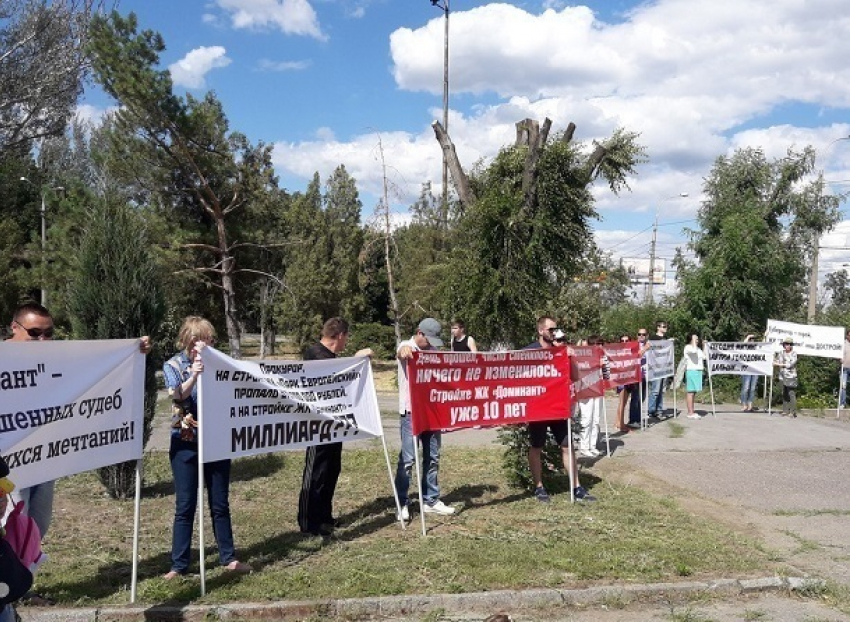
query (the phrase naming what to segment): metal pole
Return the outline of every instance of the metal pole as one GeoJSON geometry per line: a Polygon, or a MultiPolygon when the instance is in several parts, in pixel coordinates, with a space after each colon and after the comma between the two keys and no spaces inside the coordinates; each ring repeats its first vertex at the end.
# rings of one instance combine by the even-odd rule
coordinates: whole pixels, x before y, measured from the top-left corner
{"type": "Polygon", "coordinates": [[[41,196],[41,249],[42,253],[41,264],[41,281],[42,285],[41,292],[41,305],[45,307],[47,306],[47,291],[45,286],[46,272],[46,205],[44,192],[42,189],[41,196]]]}
{"type": "MultiPolygon", "coordinates": [[[[443,127],[448,135],[449,129],[448,111],[449,103],[449,15],[450,9],[449,0],[444,0],[444,13],[445,17],[444,24],[444,68],[443,91],[443,127]]],[[[443,149],[442,168],[442,210],[443,224],[446,230],[448,229],[448,170],[447,155],[445,149],[443,149]]]]}
{"type": "Polygon", "coordinates": [[[811,267],[809,289],[809,294],[807,314],[807,321],[810,325],[814,322],[816,311],[817,288],[818,282],[818,244],[816,240],[813,252],[811,267]]]}
{"type": "Polygon", "coordinates": [[[653,229],[653,235],[651,245],[650,254],[649,277],[647,300],[651,305],[654,301],[653,294],[653,289],[655,266],[656,243],[657,237],[658,221],[657,212],[656,213],[653,229]]]}

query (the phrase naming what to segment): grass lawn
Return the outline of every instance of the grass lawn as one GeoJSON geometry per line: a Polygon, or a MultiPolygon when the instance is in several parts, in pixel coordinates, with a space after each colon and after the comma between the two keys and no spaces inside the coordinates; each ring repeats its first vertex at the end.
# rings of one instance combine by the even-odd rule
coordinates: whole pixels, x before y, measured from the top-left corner
{"type": "MultiPolygon", "coordinates": [[[[342,474],[336,496],[336,512],[345,524],[330,540],[301,536],[296,525],[297,501],[303,463],[302,452],[270,455],[235,461],[231,489],[231,506],[238,555],[256,569],[250,576],[235,576],[219,569],[211,528],[207,527],[207,594],[202,600],[198,575],[167,582],[159,577],[169,569],[174,493],[166,454],[147,455],[142,504],[138,601],[145,604],[335,598],[413,593],[439,593],[539,587],[575,587],[598,583],[658,582],[713,577],[763,576],[776,568],[759,546],[717,525],[684,512],[669,500],[651,496],[636,488],[583,476],[602,500],[594,504],[570,504],[565,480],[554,481],[552,489],[559,492],[548,505],[506,485],[500,466],[501,447],[444,448],[441,475],[445,501],[457,505],[460,513],[450,518],[428,516],[428,537],[421,536],[417,512],[410,528],[403,532],[397,522],[383,452],[377,447],[344,451],[342,474]]],[[[128,603],[131,566],[133,503],[109,499],[92,473],[58,481],[54,521],[44,547],[51,557],[36,577],[36,589],[65,605],[120,604],[128,603]]]]}

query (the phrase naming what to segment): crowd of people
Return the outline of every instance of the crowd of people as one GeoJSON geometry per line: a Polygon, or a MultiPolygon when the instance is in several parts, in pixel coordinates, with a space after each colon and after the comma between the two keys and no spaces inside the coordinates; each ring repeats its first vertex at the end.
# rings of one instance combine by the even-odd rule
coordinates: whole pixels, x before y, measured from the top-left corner
{"type": "MultiPolygon", "coordinates": [[[[169,454],[175,489],[175,505],[172,539],[171,567],[162,577],[170,581],[189,572],[192,534],[198,500],[198,378],[203,372],[203,348],[215,344],[216,332],[209,320],[193,315],[184,320],[177,337],[180,350],[163,365],[165,386],[172,401],[172,429],[169,454]]],[[[411,418],[411,401],[408,388],[408,365],[416,352],[443,348],[455,352],[478,352],[478,347],[461,319],[452,320],[449,347],[442,340],[442,324],[432,317],[421,320],[412,336],[396,346],[401,444],[394,481],[398,502],[398,521],[411,521],[410,486],[417,442],[421,444],[422,465],[420,511],[450,517],[456,510],[441,499],[439,479],[442,433],[430,430],[414,436],[411,418]]],[[[340,524],[333,511],[333,498],[342,465],[342,444],[337,442],[307,448],[296,520],[302,534],[329,537],[340,524]]],[[[656,420],[665,415],[663,396],[667,379],[646,380],[646,355],[655,340],[670,340],[666,321],[657,321],[653,336],[644,328],[619,336],[622,343],[637,341],[642,371],[638,382],[617,387],[618,401],[616,428],[623,434],[641,425],[642,401],[646,399],[648,417],[656,420]]],[[[573,499],[589,503],[596,500],[581,483],[566,417],[554,415],[551,420],[528,423],[528,463],[533,483],[533,497],[543,504],[552,499],[544,484],[542,453],[550,432],[560,449],[563,463],[571,482],[573,499]]],[[[204,477],[220,565],[231,572],[250,572],[252,568],[236,557],[229,505],[230,459],[204,464],[204,477]]],[[[50,311],[37,303],[22,304],[13,314],[10,341],[51,341],[55,331],[50,311]]],[[[694,406],[694,395],[702,390],[705,356],[698,334],[691,334],[683,353],[682,364],[689,418],[699,419],[694,406]]],[[[319,339],[304,351],[304,360],[332,359],[345,350],[349,340],[349,323],[336,316],[325,321],[319,339]]],[[[33,520],[42,537],[48,533],[53,512],[54,482],[50,481],[19,491],[24,513],[33,520]]],[[[580,423],[579,456],[592,459],[600,455],[597,446],[602,397],[578,400],[577,411],[580,423]]],[[[796,417],[797,358],[791,339],[785,339],[773,364],[779,369],[784,413],[796,417]]],[[[542,315],[536,322],[536,339],[523,349],[548,349],[567,343],[554,318],[542,315]]],[[[758,376],[742,376],[741,402],[744,412],[752,411],[758,376]]],[[[850,334],[848,330],[844,353],[844,369],[840,400],[844,405],[846,380],[850,379],[850,334]]],[[[0,507],[5,508],[10,486],[2,486],[7,470],[0,463],[0,507]]],[[[140,337],[140,351],[146,355],[152,349],[149,337],[140,337]]],[[[602,345],[602,338],[594,334],[581,345],[602,345]]],[[[371,348],[356,351],[355,356],[373,357],[371,348]]],[[[8,606],[0,614],[0,622],[10,619],[8,606]]],[[[747,335],[744,341],[751,341],[755,336],[747,335]]]]}

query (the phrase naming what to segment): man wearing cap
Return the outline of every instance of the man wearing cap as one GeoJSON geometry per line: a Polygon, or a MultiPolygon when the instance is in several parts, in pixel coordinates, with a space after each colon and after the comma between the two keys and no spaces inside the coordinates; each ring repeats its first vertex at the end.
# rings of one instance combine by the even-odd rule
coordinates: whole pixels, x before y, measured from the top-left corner
{"type": "Polygon", "coordinates": [[[798,382],[797,369],[797,354],[793,350],[793,338],[787,337],[782,340],[782,351],[778,353],[773,365],[779,368],[779,379],[783,388],[783,417],[789,414],[793,417],[797,417],[796,408],[796,390],[798,382]]]}
{"type": "MultiPolygon", "coordinates": [[[[399,396],[401,447],[399,455],[395,483],[401,508],[400,520],[410,521],[409,502],[408,494],[412,469],[415,459],[415,438],[412,431],[411,406],[408,385],[408,363],[415,351],[435,349],[444,345],[440,335],[442,326],[435,318],[426,318],[419,323],[416,333],[410,339],[400,343],[397,349],[399,396]]],[[[418,435],[422,445],[422,492],[421,507],[423,512],[444,515],[453,515],[456,509],[443,503],[439,497],[440,492],[438,480],[441,439],[441,433],[437,431],[428,431],[418,435]]]]}
{"type": "MultiPolygon", "coordinates": [[[[597,500],[579,483],[577,466],[574,453],[569,443],[569,428],[566,418],[560,418],[555,420],[530,422],[528,426],[530,445],[528,457],[530,470],[535,488],[534,494],[538,501],[545,503],[550,502],[550,496],[543,484],[542,477],[542,452],[547,436],[547,431],[551,430],[556,442],[561,450],[562,460],[565,468],[572,464],[571,472],[575,475],[575,479],[572,483],[575,500],[590,502],[597,500]]],[[[565,343],[563,332],[557,328],[557,324],[554,319],[548,316],[541,316],[537,322],[538,340],[522,349],[547,349],[565,343]]]]}

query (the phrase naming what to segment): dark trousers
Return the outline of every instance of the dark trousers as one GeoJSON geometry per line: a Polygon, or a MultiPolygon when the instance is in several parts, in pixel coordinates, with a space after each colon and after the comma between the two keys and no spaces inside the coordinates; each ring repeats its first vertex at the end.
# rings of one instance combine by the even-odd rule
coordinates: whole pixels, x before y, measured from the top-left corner
{"type": "Polygon", "coordinates": [[[341,469],[342,443],[333,443],[308,447],[306,452],[305,465],[302,480],[302,488],[299,496],[298,517],[298,524],[302,532],[308,532],[318,530],[322,524],[333,524],[333,498],[341,469]]]}
{"type": "MultiPolygon", "coordinates": [[[[172,436],[169,454],[174,481],[176,501],[173,529],[172,558],[172,570],[184,574],[189,570],[192,534],[198,498],[198,456],[197,443],[183,441],[172,436]]],[[[230,459],[204,464],[204,475],[214,536],[217,542],[221,565],[226,565],[235,560],[235,555],[229,504],[229,485],[231,465],[230,459]]]]}
{"type": "Polygon", "coordinates": [[[645,400],[646,398],[646,381],[642,379],[641,383],[635,383],[630,385],[626,385],[625,389],[629,395],[629,414],[628,423],[641,424],[641,391],[645,400]]]}

